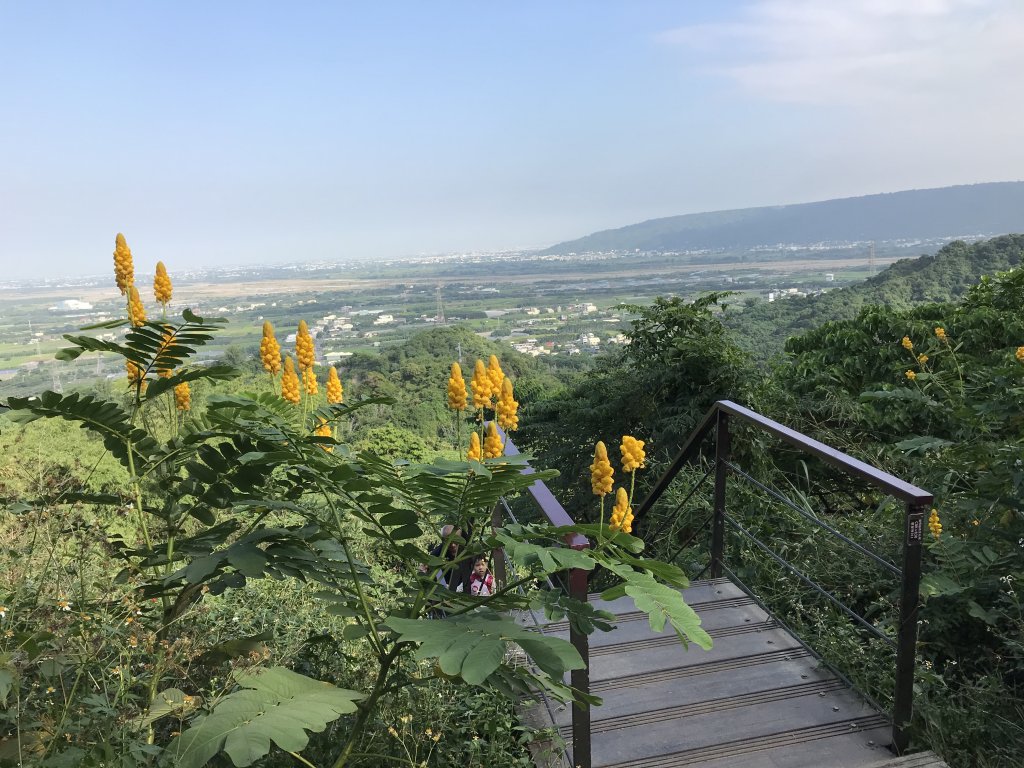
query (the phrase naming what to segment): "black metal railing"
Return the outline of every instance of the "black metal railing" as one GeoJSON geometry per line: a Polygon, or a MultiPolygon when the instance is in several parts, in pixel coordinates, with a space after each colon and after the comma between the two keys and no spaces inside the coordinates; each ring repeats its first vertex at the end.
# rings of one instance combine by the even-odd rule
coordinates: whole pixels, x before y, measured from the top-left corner
{"type": "Polygon", "coordinates": [[[673,514],[677,514],[710,475],[714,474],[713,511],[705,525],[711,524],[710,562],[707,570],[714,579],[725,574],[757,598],[725,563],[726,525],[753,544],[773,561],[794,575],[872,634],[895,648],[896,664],[892,711],[892,748],[901,755],[909,745],[908,728],[912,716],[921,566],[921,551],[925,511],[933,500],[932,494],[731,401],[722,400],[713,406],[692,433],[672,463],[636,511],[637,525],[641,525],[654,505],[665,492],[683,467],[702,455],[703,445],[713,434],[714,446],[713,464],[694,485],[673,514]],[[774,489],[754,478],[731,460],[734,431],[729,428],[732,419],[755,431],[770,435],[835,468],[842,474],[861,480],[905,504],[900,564],[894,563],[855,541],[774,489]],[[726,487],[731,474],[793,510],[859,554],[900,579],[899,616],[895,639],[883,632],[759,539],[733,516],[728,513],[726,487]]]}
{"type": "MultiPolygon", "coordinates": [[[[591,749],[590,710],[587,704],[574,702],[572,706],[572,765],[581,768],[591,768],[591,749]]],[[[556,527],[571,526],[575,523],[543,481],[537,480],[527,490],[534,503],[548,523],[556,527]]],[[[573,688],[589,694],[589,644],[587,635],[577,630],[574,622],[569,622],[569,639],[583,660],[584,668],[570,671],[570,683],[573,688]]],[[[576,568],[568,571],[566,582],[569,596],[581,602],[588,602],[588,571],[576,568]]],[[[565,545],[576,550],[589,549],[590,541],[579,533],[570,533],[565,536],[565,545]]],[[[504,500],[494,508],[492,521],[495,527],[500,526],[506,514],[514,521],[511,511],[504,500]]],[[[495,576],[500,585],[506,582],[504,554],[495,553],[495,576]]],[[[505,442],[504,452],[507,457],[520,455],[519,449],[502,433],[505,442]]],[[[533,474],[536,470],[526,466],[523,474],[533,474]]]]}

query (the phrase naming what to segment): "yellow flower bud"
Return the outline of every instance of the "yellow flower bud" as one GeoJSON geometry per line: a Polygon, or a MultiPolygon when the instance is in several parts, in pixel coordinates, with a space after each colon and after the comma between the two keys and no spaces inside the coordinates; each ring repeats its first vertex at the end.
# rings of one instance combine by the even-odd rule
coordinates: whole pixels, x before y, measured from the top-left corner
{"type": "Polygon", "coordinates": [[[484,441],[483,451],[485,459],[491,459],[500,457],[503,453],[503,447],[501,437],[499,436],[495,422],[492,421],[487,424],[487,434],[484,441]]]}
{"type": "Polygon", "coordinates": [[[645,456],[644,447],[645,443],[630,436],[623,436],[620,447],[622,458],[622,468],[625,473],[632,472],[644,466],[645,456]]]}
{"type": "Polygon", "coordinates": [[[302,379],[305,391],[307,395],[314,396],[318,394],[318,384],[315,372],[312,368],[307,368],[302,371],[302,379]]]}
{"type": "Polygon", "coordinates": [[[471,460],[482,461],[482,452],[481,445],[478,433],[474,431],[471,434],[470,443],[470,447],[467,453],[467,460],[471,460]]]}
{"type": "MultiPolygon", "coordinates": [[[[157,353],[156,359],[158,360],[170,343],[173,337],[173,330],[171,326],[165,324],[162,342],[161,346],[157,353]]],[[[164,378],[170,377],[172,372],[170,368],[166,367],[157,367],[157,373],[159,377],[164,378]]]]}
{"type": "Polygon", "coordinates": [[[1024,346],[1019,346],[1016,350],[1015,355],[1016,359],[1020,362],[1024,363],[1024,346]]]}
{"type": "Polygon", "coordinates": [[[941,327],[936,327],[934,330],[935,335],[939,340],[943,341],[947,341],[947,337],[945,329],[941,327]]]}
{"type": "Polygon", "coordinates": [[[264,368],[267,371],[272,375],[276,375],[281,369],[281,357],[280,346],[275,337],[272,324],[266,320],[263,325],[263,334],[260,345],[260,358],[264,368]]]}
{"type": "Polygon", "coordinates": [[[173,290],[171,281],[169,277],[165,266],[162,261],[158,261],[156,267],[156,272],[154,280],[154,294],[157,302],[167,305],[171,300],[173,290]]]}
{"type": "Polygon", "coordinates": [[[592,490],[595,495],[602,497],[611,492],[613,485],[613,470],[607,455],[607,449],[602,440],[596,444],[593,462],[590,466],[591,472],[592,490]]]}
{"type": "Polygon", "coordinates": [[[144,370],[132,361],[128,360],[126,364],[129,385],[133,387],[141,385],[141,391],[144,393],[148,383],[144,376],[144,370]]]}
{"type": "Polygon", "coordinates": [[[905,372],[905,376],[908,380],[913,381],[917,378],[916,372],[912,370],[908,370],[905,372]]]}
{"type": "Polygon", "coordinates": [[[190,411],[191,398],[189,382],[185,381],[175,386],[174,390],[174,394],[176,409],[180,411],[190,411]]]}
{"type": "Polygon", "coordinates": [[[330,367],[328,373],[328,378],[326,388],[326,394],[327,402],[331,404],[341,404],[343,401],[343,388],[336,367],[330,367]]]}
{"type": "Polygon", "coordinates": [[[281,394],[282,398],[294,404],[300,403],[299,383],[298,379],[291,356],[287,356],[285,360],[284,371],[281,384],[282,388],[281,394]]]}
{"type": "Polygon", "coordinates": [[[633,518],[632,508],[629,504],[628,494],[624,488],[621,487],[616,490],[616,500],[611,515],[610,526],[612,530],[616,531],[620,530],[626,533],[631,533],[631,525],[633,518]]]}
{"type": "Polygon", "coordinates": [[[942,527],[938,511],[935,507],[931,511],[928,522],[928,526],[933,538],[938,539],[942,532],[942,527]]]}
{"type": "Polygon", "coordinates": [[[497,420],[500,427],[508,432],[517,430],[518,426],[518,418],[517,414],[519,403],[514,399],[512,382],[509,378],[505,377],[502,382],[501,393],[496,405],[497,420]]]}
{"type": "Polygon", "coordinates": [[[452,363],[450,377],[447,384],[448,407],[453,410],[458,411],[466,410],[467,405],[467,393],[465,381],[462,374],[460,365],[457,363],[452,363]]]}
{"type": "MultiPolygon", "coordinates": [[[[317,426],[314,431],[314,435],[321,437],[332,437],[332,427],[326,420],[321,418],[317,426]]],[[[329,445],[321,444],[321,447],[328,452],[333,452],[333,446],[329,445]]]]}
{"type": "Polygon", "coordinates": [[[497,356],[492,354],[489,358],[487,369],[487,375],[490,381],[490,392],[492,397],[499,397],[501,392],[502,383],[505,377],[498,360],[497,356]]]}
{"type": "Polygon", "coordinates": [[[477,360],[475,366],[474,375],[471,384],[473,395],[473,404],[475,410],[483,409],[489,405],[491,394],[491,383],[486,369],[482,360],[477,360]]]}
{"type": "Polygon", "coordinates": [[[315,358],[313,340],[305,320],[299,322],[296,338],[296,355],[297,361],[301,370],[311,369],[314,364],[315,358]]]}
{"type": "Polygon", "coordinates": [[[132,254],[122,233],[117,233],[115,241],[115,251],[113,252],[116,284],[122,295],[126,295],[130,286],[134,283],[134,274],[132,254]]]}
{"type": "Polygon", "coordinates": [[[129,294],[128,309],[130,324],[134,327],[138,327],[144,325],[147,319],[146,313],[137,289],[133,284],[128,289],[129,294]]]}

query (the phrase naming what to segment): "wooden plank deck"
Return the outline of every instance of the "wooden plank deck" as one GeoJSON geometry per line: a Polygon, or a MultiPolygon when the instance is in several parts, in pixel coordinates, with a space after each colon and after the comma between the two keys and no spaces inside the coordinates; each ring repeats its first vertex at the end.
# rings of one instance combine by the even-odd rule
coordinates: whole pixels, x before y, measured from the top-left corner
{"type": "MultiPolygon", "coordinates": [[[[646,615],[636,610],[629,596],[608,603],[592,596],[593,604],[617,614],[615,631],[590,635],[590,690],[605,702],[591,712],[593,768],[860,768],[940,768],[945,765],[930,753],[896,759],[887,748],[890,738],[889,721],[816,661],[810,652],[727,578],[693,583],[683,594],[699,615],[715,646],[706,652],[694,646],[686,651],[671,631],[657,635],[650,629],[646,615]]],[[[523,719],[537,727],[555,727],[567,744],[571,761],[571,710],[567,706],[534,704],[523,707],[523,719]]],[[[542,615],[521,616],[521,622],[539,625],[543,632],[568,638],[566,623],[545,623],[542,615]]],[[[545,768],[567,765],[559,750],[540,748],[535,753],[535,762],[545,768]]]]}

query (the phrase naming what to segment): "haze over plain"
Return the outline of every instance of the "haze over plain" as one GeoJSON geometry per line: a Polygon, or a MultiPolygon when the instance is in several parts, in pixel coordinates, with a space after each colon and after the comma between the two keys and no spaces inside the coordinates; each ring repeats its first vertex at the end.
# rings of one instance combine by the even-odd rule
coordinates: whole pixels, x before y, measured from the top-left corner
{"type": "Polygon", "coordinates": [[[592,232],[661,216],[1024,177],[1019,127],[1024,121],[1024,6],[1012,0],[909,0],[896,4],[877,1],[751,0],[729,4],[669,2],[355,5],[137,4],[7,3],[0,10],[0,169],[0,268],[10,278],[107,272],[114,231],[125,231],[141,263],[163,260],[177,269],[234,264],[392,257],[432,252],[545,246],[592,232]]]}

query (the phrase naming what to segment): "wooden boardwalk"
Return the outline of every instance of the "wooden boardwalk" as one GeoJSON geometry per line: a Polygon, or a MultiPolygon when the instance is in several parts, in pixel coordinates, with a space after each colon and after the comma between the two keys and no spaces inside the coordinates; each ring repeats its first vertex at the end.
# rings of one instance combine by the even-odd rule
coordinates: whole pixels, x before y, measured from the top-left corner
{"type": "MultiPolygon", "coordinates": [[[[891,736],[888,721],[814,659],[808,650],[728,579],[694,582],[684,594],[715,643],[712,650],[684,649],[673,632],[653,633],[646,618],[627,597],[607,603],[593,596],[593,604],[617,614],[615,631],[590,635],[590,691],[605,701],[591,713],[593,768],[676,768],[684,766],[707,768],[936,768],[945,765],[930,753],[896,759],[887,748],[891,736]]],[[[538,766],[571,766],[571,708],[555,704],[525,704],[522,717],[534,727],[555,727],[570,749],[567,757],[557,750],[540,748],[534,753],[538,766]]],[[[539,625],[543,632],[568,638],[566,623],[545,624],[542,615],[520,617],[526,623],[539,625]]]]}

